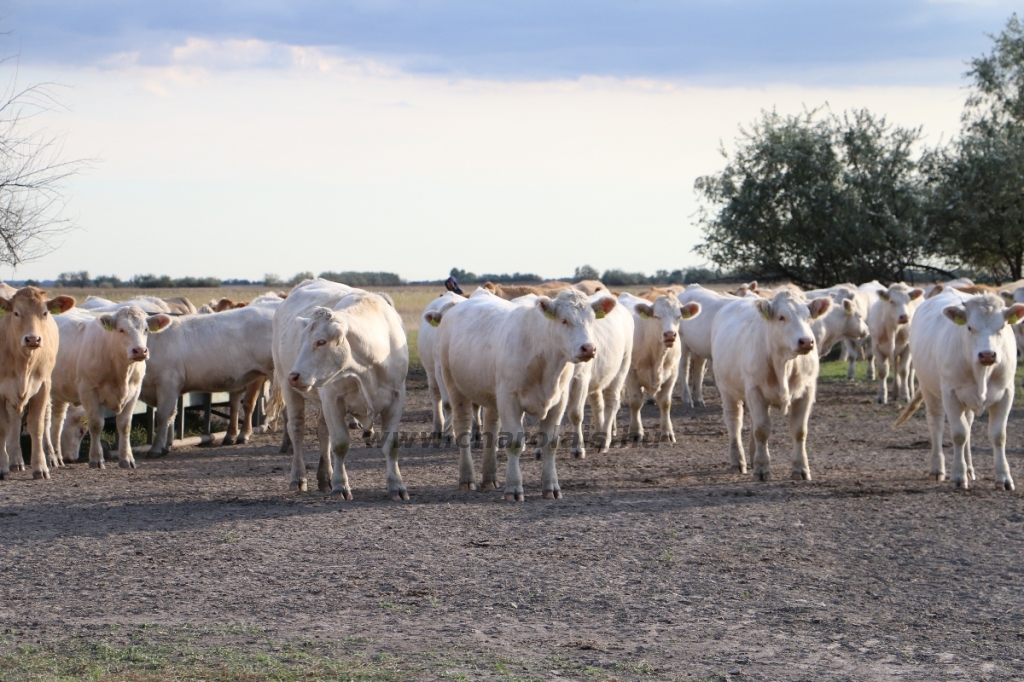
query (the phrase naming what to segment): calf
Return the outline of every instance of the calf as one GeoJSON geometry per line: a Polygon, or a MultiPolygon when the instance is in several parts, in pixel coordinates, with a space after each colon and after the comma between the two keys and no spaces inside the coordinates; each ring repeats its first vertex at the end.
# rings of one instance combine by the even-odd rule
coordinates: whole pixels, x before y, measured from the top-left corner
{"type": "Polygon", "coordinates": [[[96,468],[105,468],[101,440],[105,408],[115,413],[118,436],[118,457],[121,468],[134,468],[135,464],[130,445],[130,434],[132,417],[146,371],[149,334],[162,331],[172,321],[165,313],[149,317],[136,306],[125,306],[112,313],[97,315],[84,311],[72,311],[57,318],[60,342],[52,377],[51,401],[52,411],[49,443],[56,461],[78,461],[78,448],[64,452],[62,434],[69,405],[81,405],[85,411],[90,441],[89,466],[96,468]]]}
{"type": "MultiPolygon", "coordinates": [[[[810,325],[815,338],[819,358],[828,354],[837,342],[849,340],[856,342],[868,337],[869,333],[866,320],[868,310],[864,299],[856,289],[850,285],[840,285],[829,289],[825,293],[833,302],[828,312],[811,321],[810,325]]],[[[807,296],[814,298],[818,292],[810,292],[807,296]]],[[[852,378],[848,369],[848,379],[852,378]]]]}
{"type": "Polygon", "coordinates": [[[914,312],[923,299],[924,289],[910,287],[903,283],[895,283],[887,289],[878,291],[879,300],[872,305],[867,319],[872,343],[873,360],[877,372],[879,385],[876,401],[884,405],[888,400],[887,377],[891,365],[894,373],[895,390],[899,399],[909,403],[912,389],[911,356],[909,345],[909,331],[914,312]]]}
{"type": "Polygon", "coordinates": [[[398,429],[405,403],[405,382],[408,369],[408,350],[405,333],[400,316],[382,296],[318,278],[297,285],[278,308],[273,320],[273,358],[276,370],[275,380],[281,387],[287,411],[287,427],[293,450],[290,490],[306,490],[305,464],[303,458],[306,401],[311,400],[321,406],[319,484],[320,491],[329,491],[332,498],[353,499],[344,463],[350,444],[346,414],[353,414],[365,428],[379,416],[382,424],[382,447],[387,465],[387,491],[392,500],[407,500],[408,496],[398,464],[398,429]]]}
{"type": "Polygon", "coordinates": [[[421,317],[417,341],[419,357],[427,376],[428,391],[432,412],[434,437],[440,438],[442,434],[451,432],[451,422],[445,420],[444,411],[450,408],[450,399],[441,376],[440,363],[437,348],[439,334],[438,327],[445,312],[455,305],[468,300],[463,296],[450,291],[428,303],[421,317]]]}
{"type": "Polygon", "coordinates": [[[782,291],[770,299],[743,298],[729,303],[718,312],[713,322],[712,339],[715,380],[722,398],[724,418],[729,436],[729,453],[732,470],[745,474],[747,467],[741,436],[744,404],[750,412],[754,449],[752,464],[754,480],[770,480],[770,461],[768,444],[771,428],[770,408],[775,407],[789,414],[789,429],[793,444],[792,479],[811,480],[806,444],[807,425],[814,400],[819,363],[815,340],[808,322],[827,312],[831,304],[830,298],[815,298],[808,301],[789,291],[782,291]]]}
{"type": "Polygon", "coordinates": [[[962,292],[948,289],[938,295],[925,301],[916,312],[909,339],[919,386],[913,400],[900,416],[896,426],[907,420],[921,403],[925,402],[931,441],[931,478],[942,481],[946,472],[942,445],[945,417],[950,421],[954,451],[951,480],[957,487],[968,488],[971,480],[976,480],[971,454],[970,433],[975,414],[987,410],[989,436],[994,456],[997,489],[1014,490],[1014,485],[1005,454],[1006,427],[1014,396],[1014,381],[1017,359],[1011,327],[1024,319],[1024,304],[1016,303],[1007,308],[999,298],[990,294],[971,296],[962,292]]]}
{"type": "MultiPolygon", "coordinates": [[[[607,314],[603,322],[594,325],[593,340],[600,351],[593,360],[576,364],[570,384],[568,400],[568,418],[574,432],[570,453],[577,458],[585,458],[586,454],[582,425],[585,402],[590,402],[593,439],[601,454],[607,452],[612,440],[616,417],[619,409],[622,391],[629,370],[634,340],[634,321],[630,311],[618,304],[607,314]]],[[[608,294],[601,292],[590,297],[591,304],[596,304],[608,294]]]]}
{"type": "Polygon", "coordinates": [[[542,491],[545,498],[561,498],[555,462],[558,428],[566,407],[574,364],[592,360],[601,350],[595,343],[594,329],[617,305],[613,298],[603,297],[594,303],[576,289],[566,289],[553,299],[543,296],[511,303],[481,291],[445,313],[440,325],[439,347],[443,379],[451,398],[455,431],[460,451],[460,489],[476,489],[469,434],[472,403],[483,406],[483,436],[485,444],[483,464],[483,488],[497,487],[496,431],[499,420],[509,440],[505,445],[508,458],[504,496],[507,501],[524,501],[520,458],[525,442],[524,413],[539,419],[543,454],[542,491]]]}
{"type": "Polygon", "coordinates": [[[681,304],[696,303],[700,305],[701,314],[697,317],[681,320],[679,329],[681,337],[680,366],[684,379],[682,383],[682,402],[688,407],[705,406],[702,392],[707,363],[711,358],[711,332],[715,316],[726,304],[739,299],[735,295],[716,292],[705,288],[695,283],[677,296],[681,304]]]}
{"type": "Polygon", "coordinates": [[[74,299],[65,295],[46,300],[45,292],[31,286],[19,289],[11,298],[0,297],[0,412],[0,479],[9,478],[14,457],[14,468],[20,470],[24,468],[20,445],[22,414],[27,407],[27,425],[32,445],[30,464],[34,479],[49,479],[50,475],[45,450],[45,422],[50,400],[51,374],[56,360],[59,344],[59,333],[53,317],[67,311],[74,306],[74,299]]]}
{"type": "Polygon", "coordinates": [[[681,320],[697,316],[701,310],[700,304],[693,302],[682,305],[676,296],[660,296],[652,303],[626,293],[621,293],[618,302],[632,312],[634,320],[634,338],[630,369],[627,376],[626,387],[630,410],[629,436],[642,440],[644,433],[640,412],[644,402],[644,393],[655,399],[660,411],[660,439],[676,442],[671,419],[671,396],[678,375],[682,344],[677,343],[681,320]]]}

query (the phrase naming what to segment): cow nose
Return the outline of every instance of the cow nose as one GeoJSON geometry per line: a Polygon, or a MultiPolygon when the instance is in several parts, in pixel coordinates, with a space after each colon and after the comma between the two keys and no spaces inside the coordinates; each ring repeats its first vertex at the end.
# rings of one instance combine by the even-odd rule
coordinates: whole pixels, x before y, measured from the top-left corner
{"type": "Polygon", "coordinates": [[[997,356],[996,352],[992,351],[982,351],[978,353],[978,360],[981,365],[988,366],[995,364],[997,360],[997,356]]]}
{"type": "Polygon", "coordinates": [[[909,320],[908,319],[908,315],[904,314],[899,316],[898,321],[899,324],[907,324],[909,320]]]}
{"type": "Polygon", "coordinates": [[[674,343],[677,336],[676,332],[669,331],[663,333],[663,341],[666,346],[671,347],[674,343]]]}
{"type": "Polygon", "coordinates": [[[596,353],[596,348],[594,344],[588,343],[581,346],[578,355],[577,354],[578,359],[586,361],[591,359],[595,357],[596,353]]]}
{"type": "Polygon", "coordinates": [[[302,387],[301,378],[301,374],[298,372],[293,372],[288,375],[288,380],[290,385],[294,387],[302,387]]]}
{"type": "Polygon", "coordinates": [[[806,354],[814,349],[814,339],[810,337],[803,337],[798,340],[797,349],[799,354],[806,354]]]}
{"type": "Polygon", "coordinates": [[[25,335],[23,341],[25,346],[35,348],[41,347],[41,337],[37,335],[33,334],[28,334],[30,335],[25,335]]]}
{"type": "Polygon", "coordinates": [[[147,359],[148,355],[148,348],[138,346],[131,349],[131,358],[134,360],[143,360],[147,359]]]}

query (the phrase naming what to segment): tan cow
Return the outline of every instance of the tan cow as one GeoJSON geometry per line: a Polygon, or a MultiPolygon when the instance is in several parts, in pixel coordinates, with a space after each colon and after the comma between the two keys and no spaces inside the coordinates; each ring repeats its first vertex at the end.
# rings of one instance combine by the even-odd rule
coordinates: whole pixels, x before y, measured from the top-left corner
{"type": "Polygon", "coordinates": [[[170,309],[170,313],[178,315],[193,314],[197,314],[197,309],[191,301],[185,297],[181,296],[176,296],[163,299],[170,309]]]}
{"type": "Polygon", "coordinates": [[[671,284],[665,287],[659,287],[653,286],[637,294],[636,297],[652,302],[661,296],[665,296],[674,297],[685,291],[686,287],[682,285],[675,284],[671,284]]]}
{"type": "Polygon", "coordinates": [[[56,359],[59,341],[59,331],[51,316],[65,312],[74,306],[76,300],[66,295],[47,300],[44,291],[33,287],[20,288],[11,298],[0,297],[0,444],[0,480],[10,477],[12,454],[16,470],[23,470],[24,464],[20,449],[21,414],[28,408],[27,422],[31,441],[31,467],[34,479],[48,479],[50,475],[44,448],[44,435],[46,416],[50,395],[51,375],[56,359]]]}
{"type": "Polygon", "coordinates": [[[605,285],[598,280],[582,280],[573,284],[572,287],[584,292],[588,297],[600,291],[607,291],[605,285]]]}
{"type": "Polygon", "coordinates": [[[545,282],[538,285],[511,285],[495,284],[488,281],[481,287],[484,289],[501,298],[508,300],[531,294],[541,296],[556,297],[561,290],[572,288],[570,284],[563,282],[545,282]]]}

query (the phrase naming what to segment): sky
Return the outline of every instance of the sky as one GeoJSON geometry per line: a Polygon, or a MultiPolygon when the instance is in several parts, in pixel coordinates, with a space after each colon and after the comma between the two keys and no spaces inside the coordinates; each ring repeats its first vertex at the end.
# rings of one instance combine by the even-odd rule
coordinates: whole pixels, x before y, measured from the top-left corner
{"type": "Polygon", "coordinates": [[[956,134],[965,95],[967,60],[985,53],[1016,7],[1007,2],[907,1],[574,1],[396,0],[173,2],[7,0],[3,16],[8,61],[0,66],[6,84],[48,83],[63,106],[30,122],[62,138],[64,159],[89,159],[88,167],[66,184],[67,215],[77,226],[54,252],[32,263],[0,270],[4,279],[49,279],[66,270],[130,277],[145,273],[253,279],[309,271],[390,271],[411,280],[442,279],[452,267],[481,272],[533,272],[545,277],[569,276],[578,265],[648,272],[700,265],[695,178],[720,171],[739,131],[769,109],[788,114],[826,105],[836,112],[865,107],[899,125],[924,127],[925,144],[936,145],[956,134]]]}

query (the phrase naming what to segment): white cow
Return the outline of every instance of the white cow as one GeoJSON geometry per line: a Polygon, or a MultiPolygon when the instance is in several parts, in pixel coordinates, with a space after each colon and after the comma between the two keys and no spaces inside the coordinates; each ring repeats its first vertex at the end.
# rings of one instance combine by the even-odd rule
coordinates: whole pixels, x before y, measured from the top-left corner
{"type": "Polygon", "coordinates": [[[147,368],[149,336],[165,329],[172,319],[164,314],[149,316],[133,304],[99,315],[75,309],[54,318],[60,334],[60,342],[55,365],[52,374],[50,431],[48,435],[48,448],[56,461],[78,461],[78,448],[64,453],[62,433],[69,405],[81,405],[85,410],[90,438],[89,466],[95,468],[104,468],[101,436],[104,423],[104,408],[114,413],[118,435],[118,459],[121,468],[135,468],[130,443],[131,420],[147,368]]]}
{"type": "MultiPolygon", "coordinates": [[[[810,298],[829,297],[833,302],[828,312],[811,321],[810,325],[815,338],[819,358],[828,354],[836,343],[843,341],[859,341],[869,336],[869,330],[866,323],[868,309],[865,298],[858,290],[850,285],[839,285],[830,289],[807,292],[806,296],[810,298]]],[[[852,378],[853,365],[851,361],[848,379],[852,378]]]]}
{"type": "Polygon", "coordinates": [[[789,414],[789,429],[793,444],[792,479],[811,480],[806,448],[807,426],[815,395],[819,363],[812,331],[808,322],[827,312],[831,305],[830,298],[815,298],[808,301],[788,291],[782,291],[770,299],[743,298],[730,303],[720,310],[714,321],[712,336],[715,381],[722,397],[724,418],[729,436],[729,453],[732,470],[745,474],[747,466],[741,436],[744,404],[750,412],[755,453],[752,462],[754,479],[765,481],[770,479],[770,462],[768,444],[771,428],[770,408],[775,407],[789,414]]]}
{"type": "Polygon", "coordinates": [[[894,283],[887,289],[878,291],[879,300],[874,303],[869,312],[868,321],[872,344],[873,360],[877,372],[879,385],[876,401],[884,405],[888,400],[887,378],[891,366],[894,373],[895,390],[899,399],[909,403],[912,391],[911,356],[909,345],[909,331],[914,312],[923,300],[924,289],[911,288],[904,283],[894,283]]]}
{"type": "Polygon", "coordinates": [[[137,296],[122,302],[115,302],[103,298],[90,296],[79,307],[90,312],[107,313],[114,312],[120,308],[133,305],[149,314],[168,314],[173,312],[167,302],[157,297],[145,296],[137,296]]]}
{"type": "MultiPolygon", "coordinates": [[[[277,305],[266,304],[235,309],[212,315],[185,315],[174,318],[164,332],[150,339],[150,355],[141,393],[141,400],[156,407],[156,433],[149,457],[160,457],[168,452],[173,441],[172,423],[176,413],[178,396],[190,392],[235,392],[248,390],[251,386],[272,376],[274,367],[271,348],[273,320],[277,305]]],[[[236,442],[246,443],[252,432],[251,411],[256,402],[252,399],[252,405],[246,404],[241,433],[236,442]]]]}
{"type": "Polygon", "coordinates": [[[441,377],[440,362],[437,350],[439,334],[438,327],[445,312],[453,306],[468,300],[463,296],[449,291],[430,302],[425,308],[421,317],[417,342],[420,359],[427,376],[428,391],[433,417],[433,435],[439,438],[444,433],[451,433],[451,420],[446,421],[443,411],[450,408],[449,396],[441,377]]]}
{"type": "MultiPolygon", "coordinates": [[[[1008,306],[1018,303],[1024,303],[1024,286],[1012,286],[1000,291],[1000,295],[1008,306]]],[[[1012,328],[1015,339],[1018,352],[1024,355],[1024,325],[1013,325],[1012,328]]]]}
{"type": "MultiPolygon", "coordinates": [[[[687,407],[704,406],[703,385],[707,364],[711,357],[711,332],[714,319],[720,309],[729,303],[739,299],[734,295],[712,291],[694,283],[677,296],[681,304],[696,303],[700,305],[700,315],[681,321],[679,327],[681,339],[681,350],[680,370],[684,379],[682,383],[682,401],[687,407]]],[[[753,289],[749,289],[749,285],[745,285],[754,297],[753,289]]]]}
{"type": "Polygon", "coordinates": [[[630,370],[627,375],[626,388],[630,411],[629,435],[642,441],[644,433],[640,412],[644,402],[644,393],[653,397],[660,410],[660,439],[675,442],[674,432],[671,420],[671,401],[673,389],[678,376],[682,345],[677,343],[681,320],[697,316],[701,311],[700,303],[692,302],[682,305],[676,296],[660,296],[652,303],[627,293],[621,293],[618,302],[632,312],[634,320],[634,339],[630,370]]]}
{"type": "Polygon", "coordinates": [[[460,451],[460,489],[476,489],[469,433],[472,404],[483,406],[483,488],[497,487],[496,430],[499,420],[508,438],[504,444],[508,458],[504,498],[509,501],[524,501],[520,458],[525,442],[524,413],[539,419],[543,461],[542,492],[545,498],[561,498],[555,461],[559,425],[565,411],[574,363],[590,361],[601,351],[595,343],[594,327],[616,307],[615,298],[601,297],[594,303],[576,289],[565,289],[552,299],[542,295],[532,300],[506,301],[490,294],[477,292],[466,302],[450,309],[441,320],[439,347],[443,379],[450,395],[456,436],[460,451]]]}
{"type": "Polygon", "coordinates": [[[302,445],[305,428],[305,408],[307,399],[321,406],[319,488],[335,498],[353,499],[344,462],[350,444],[346,414],[353,414],[365,428],[379,416],[382,424],[382,447],[387,466],[387,491],[392,500],[407,500],[408,496],[398,464],[398,429],[405,403],[405,384],[409,361],[406,337],[400,316],[383,296],[317,278],[297,285],[276,311],[273,326],[273,357],[276,369],[276,380],[281,387],[287,410],[287,426],[293,450],[290,490],[307,489],[302,445]]]}
{"type": "MultiPolygon", "coordinates": [[[[568,419],[574,430],[574,434],[570,452],[577,458],[585,458],[586,454],[582,425],[585,402],[589,401],[592,413],[593,441],[601,453],[606,453],[611,443],[622,392],[630,366],[634,339],[634,318],[624,306],[618,305],[605,315],[603,323],[594,325],[593,341],[600,351],[593,360],[576,364],[570,384],[568,403],[568,419]]],[[[590,296],[591,304],[596,304],[609,295],[606,291],[600,291],[590,296]]]]}
{"type": "Polygon", "coordinates": [[[943,481],[946,472],[942,445],[945,417],[950,421],[954,451],[951,480],[959,487],[968,488],[970,480],[976,480],[970,451],[970,433],[975,414],[987,410],[989,435],[994,455],[996,488],[1014,490],[1005,451],[1007,419],[1013,403],[1016,350],[1010,327],[1024,319],[1024,304],[1016,303],[1007,308],[999,298],[990,294],[971,296],[955,290],[949,289],[925,301],[915,314],[909,341],[919,385],[913,400],[897,421],[896,426],[908,419],[921,403],[925,401],[931,440],[931,478],[943,481]]]}

